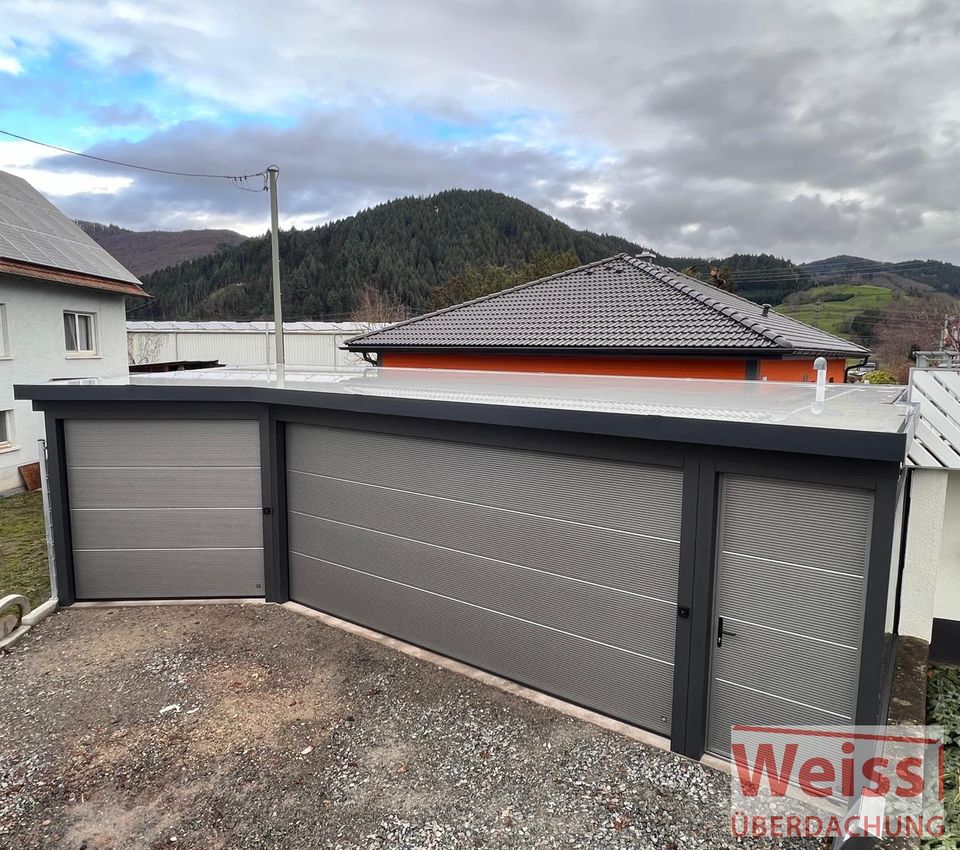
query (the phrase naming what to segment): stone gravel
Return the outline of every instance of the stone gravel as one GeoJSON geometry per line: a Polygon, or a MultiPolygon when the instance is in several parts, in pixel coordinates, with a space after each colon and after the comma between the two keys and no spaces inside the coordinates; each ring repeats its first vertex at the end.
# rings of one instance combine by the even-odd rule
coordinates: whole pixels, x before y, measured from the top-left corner
{"type": "Polygon", "coordinates": [[[666,849],[762,845],[734,840],[728,832],[728,777],[689,760],[646,746],[274,605],[65,609],[38,626],[0,662],[3,684],[0,724],[0,848],[71,848],[78,850],[145,848],[366,848],[654,848],[666,849]]]}

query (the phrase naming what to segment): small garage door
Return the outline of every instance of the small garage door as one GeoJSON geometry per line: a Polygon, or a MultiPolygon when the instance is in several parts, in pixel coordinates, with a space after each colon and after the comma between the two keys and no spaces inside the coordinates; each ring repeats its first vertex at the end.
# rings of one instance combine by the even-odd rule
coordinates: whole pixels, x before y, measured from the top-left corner
{"type": "Polygon", "coordinates": [[[263,552],[259,432],[258,421],[195,420],[69,420],[64,423],[76,595],[80,600],[205,597],[246,597],[263,595],[263,552]]]}
{"type": "Polygon", "coordinates": [[[731,724],[818,725],[853,724],[855,716],[867,564],[873,508],[872,492],[840,487],[730,475],[722,479],[718,542],[711,698],[708,749],[718,755],[729,756],[731,724]]]}
{"type": "Polygon", "coordinates": [[[292,424],[287,428],[288,488],[291,599],[374,628],[662,733],[670,733],[682,482],[677,469],[393,435],[292,424]]]}

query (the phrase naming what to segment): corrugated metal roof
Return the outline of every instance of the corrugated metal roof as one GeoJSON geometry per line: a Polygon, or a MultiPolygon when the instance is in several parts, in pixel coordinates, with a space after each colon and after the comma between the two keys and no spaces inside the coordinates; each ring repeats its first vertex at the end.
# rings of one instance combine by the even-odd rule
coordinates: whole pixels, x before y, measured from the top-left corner
{"type": "Polygon", "coordinates": [[[851,357],[865,356],[868,350],[771,310],[766,317],[760,305],[664,267],[623,253],[591,264],[415,318],[348,340],[347,347],[358,350],[415,348],[528,349],[582,349],[670,352],[741,351],[763,353],[833,354],[851,357]]]}
{"type": "Polygon", "coordinates": [[[0,171],[0,258],[132,284],[139,288],[140,281],[26,181],[9,173],[0,171]]]}
{"type": "MultiPolygon", "coordinates": [[[[275,323],[266,321],[239,322],[227,321],[128,321],[127,332],[194,332],[273,333],[275,323]]],[[[359,333],[382,327],[384,324],[354,322],[339,323],[311,321],[283,322],[284,333],[359,333]]]]}

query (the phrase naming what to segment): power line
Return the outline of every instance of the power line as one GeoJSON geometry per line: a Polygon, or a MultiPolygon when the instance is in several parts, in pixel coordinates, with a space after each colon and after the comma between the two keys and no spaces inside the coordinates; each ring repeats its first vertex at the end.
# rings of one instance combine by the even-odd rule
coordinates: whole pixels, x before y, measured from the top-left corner
{"type": "Polygon", "coordinates": [[[917,261],[909,264],[901,264],[894,268],[886,267],[867,266],[840,270],[833,272],[824,272],[810,273],[799,267],[779,267],[766,270],[762,269],[756,269],[739,271],[731,270],[731,274],[737,279],[745,280],[760,279],[769,279],[775,282],[782,282],[786,283],[822,280],[866,274],[895,274],[924,268],[928,261],[917,261]]]}
{"type": "MultiPolygon", "coordinates": [[[[80,152],[30,138],[8,131],[0,129],[0,134],[60,152],[112,165],[165,175],[195,178],[222,179],[234,181],[246,181],[250,178],[266,176],[266,171],[240,175],[185,172],[156,168],[107,158],[80,152]]],[[[265,191],[260,189],[251,189],[241,186],[237,187],[249,191],[265,191]]]]}
{"type": "MultiPolygon", "coordinates": [[[[730,273],[737,279],[744,280],[759,278],[769,279],[775,282],[781,280],[786,283],[799,282],[798,278],[810,280],[816,280],[820,278],[831,278],[870,273],[896,273],[924,268],[930,263],[940,262],[949,265],[945,260],[912,260],[893,263],[877,261],[868,261],[870,265],[856,265],[847,267],[835,266],[825,268],[836,268],[836,271],[810,272],[797,265],[740,270],[730,269],[730,273]]],[[[703,266],[717,266],[722,260],[704,261],[703,266]]]]}
{"type": "MultiPolygon", "coordinates": [[[[853,264],[848,268],[876,269],[883,266],[897,267],[922,263],[937,262],[946,263],[947,261],[932,259],[923,260],[917,257],[900,261],[885,261],[871,260],[867,258],[851,257],[853,264]]],[[[831,262],[824,260],[801,264],[796,264],[784,266],[771,266],[767,269],[776,270],[788,270],[803,271],[803,265],[844,270],[842,259],[831,262]]],[[[937,248],[938,253],[953,256],[960,254],[960,245],[948,248],[937,248]]],[[[677,259],[699,259],[701,263],[708,265],[715,265],[727,258],[684,258],[677,259]]],[[[762,273],[766,269],[744,269],[743,272],[754,273],[762,273]]]]}

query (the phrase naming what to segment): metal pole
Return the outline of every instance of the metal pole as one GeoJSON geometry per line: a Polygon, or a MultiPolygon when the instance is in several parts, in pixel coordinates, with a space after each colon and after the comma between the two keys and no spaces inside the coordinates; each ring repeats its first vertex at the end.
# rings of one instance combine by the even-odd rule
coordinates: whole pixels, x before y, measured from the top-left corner
{"type": "Polygon", "coordinates": [[[48,566],[51,598],[56,598],[58,594],[55,561],[55,551],[51,519],[48,474],[48,460],[46,440],[41,438],[38,442],[38,456],[40,467],[42,502],[48,558],[48,566]]]}
{"type": "Polygon", "coordinates": [[[279,173],[279,168],[272,164],[267,170],[269,184],[271,212],[272,280],[275,334],[275,346],[276,362],[279,373],[285,362],[283,330],[278,233],[278,208],[277,181],[279,173]]]}

